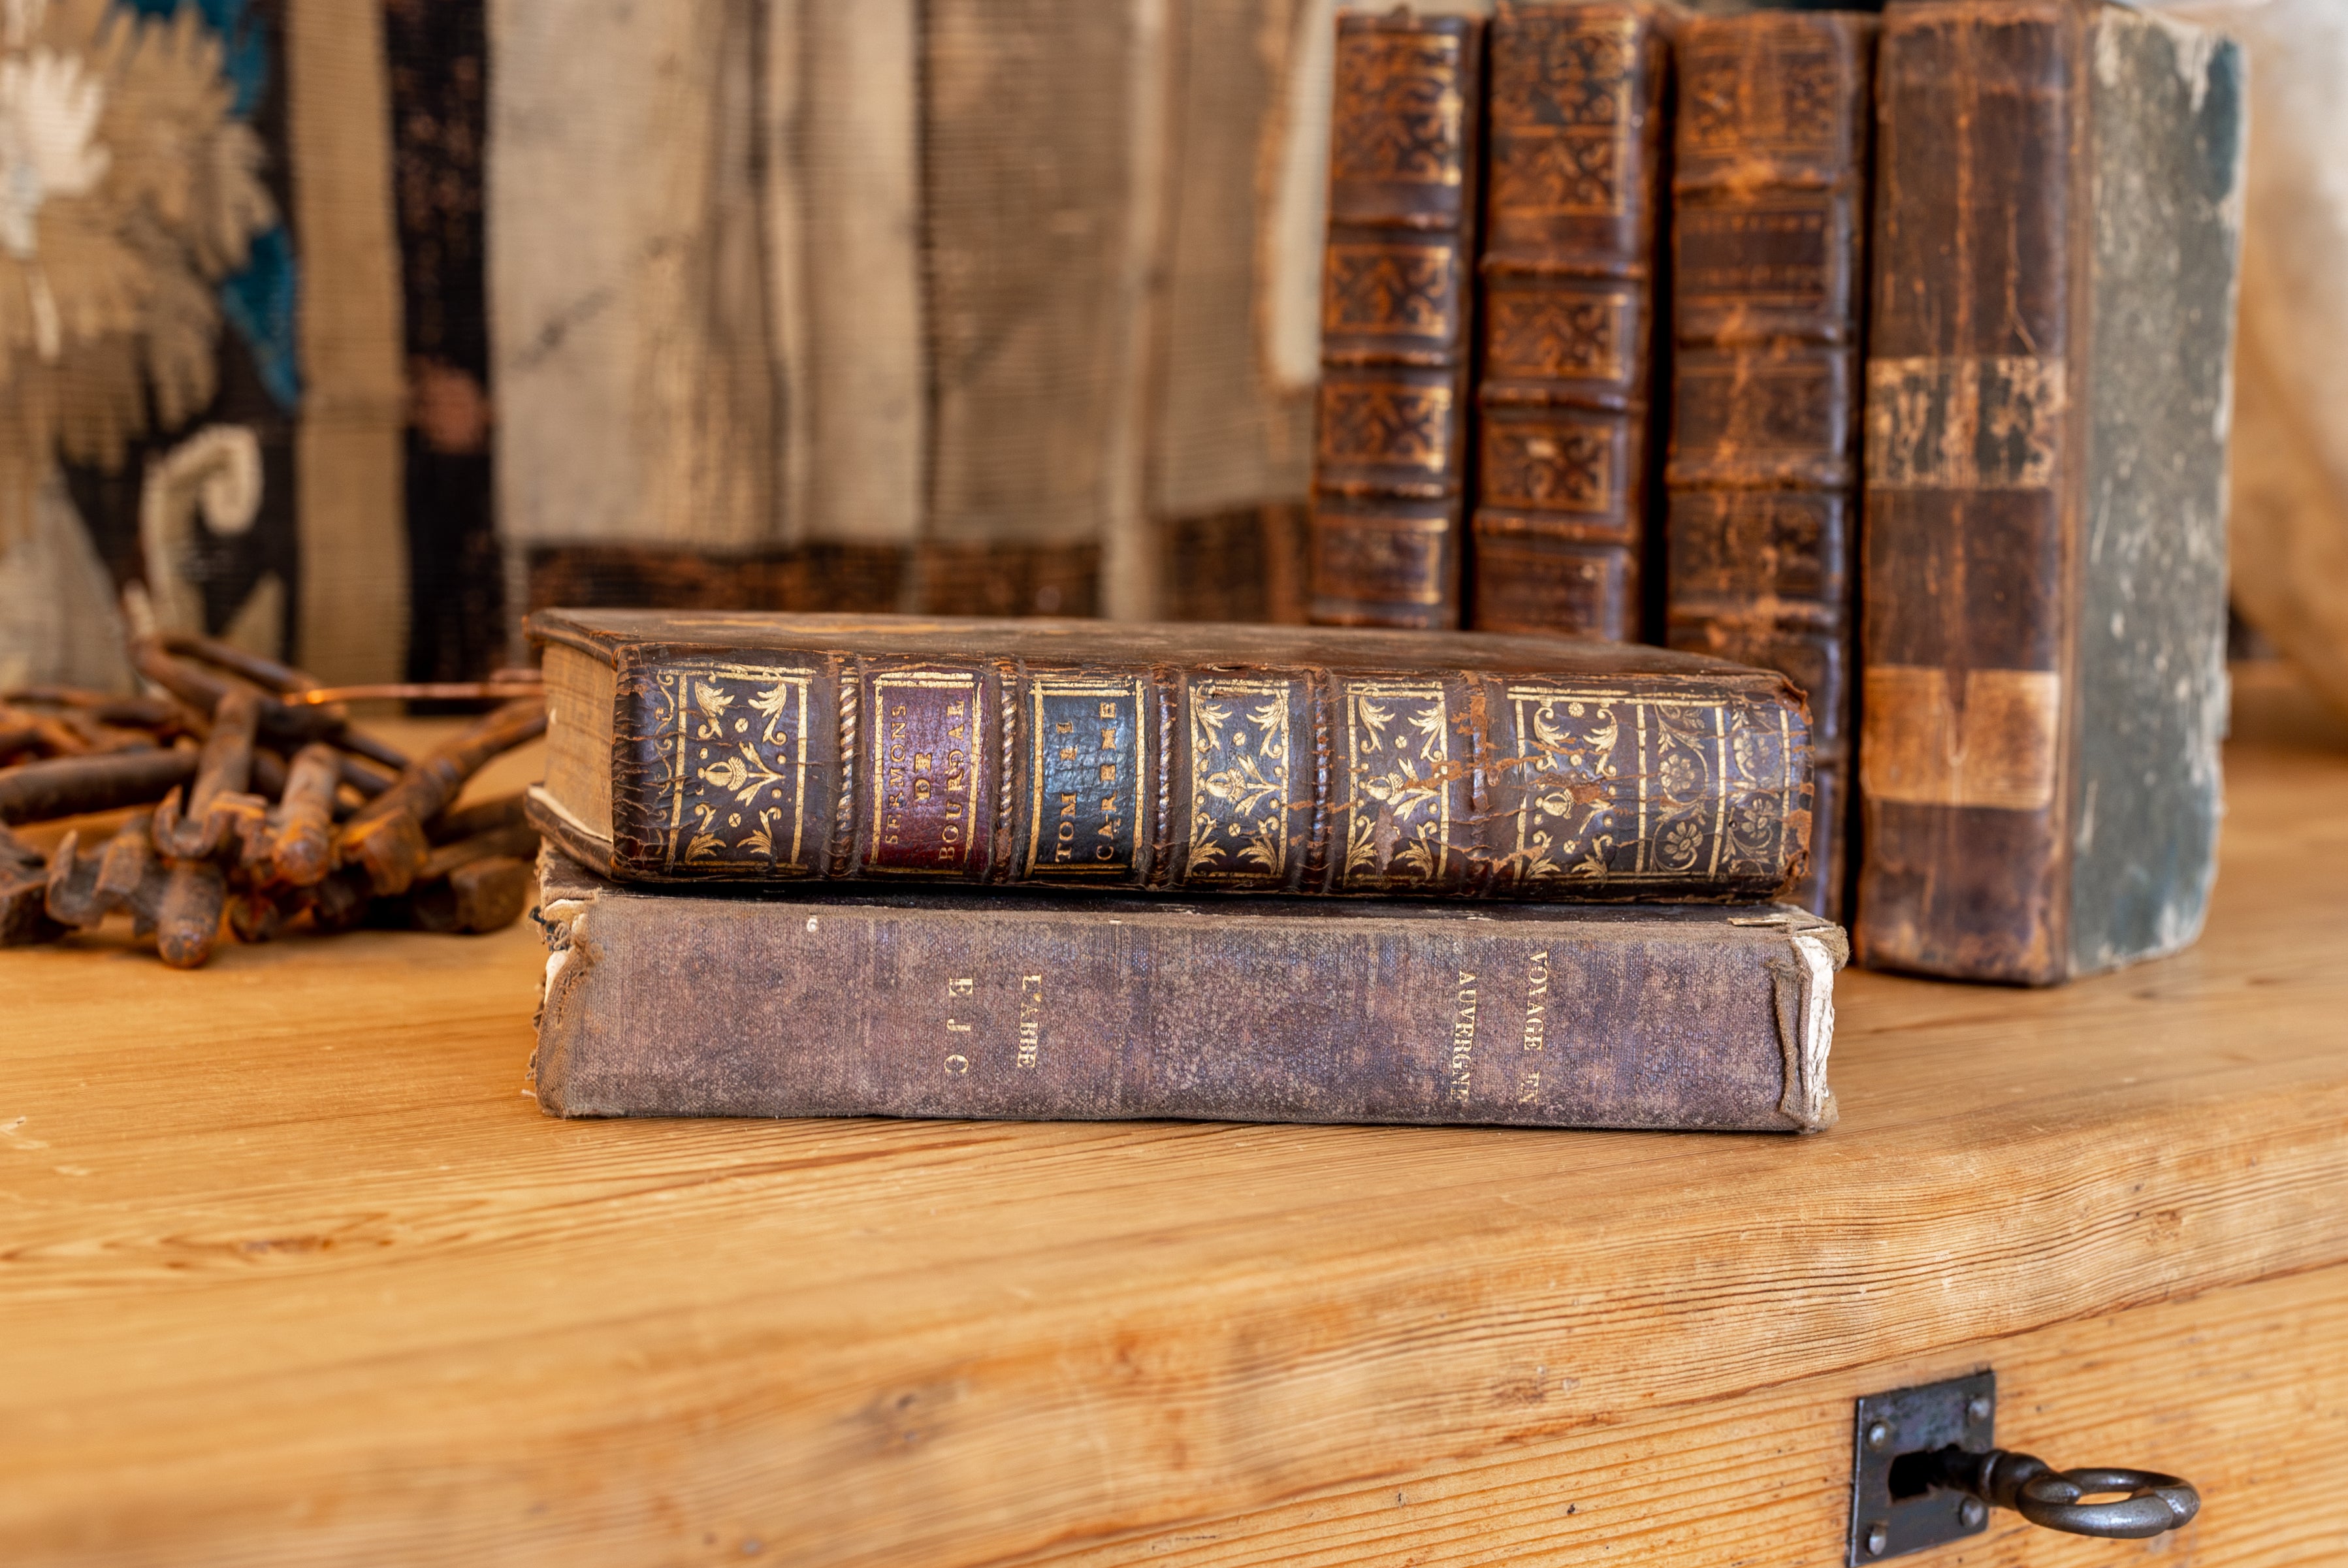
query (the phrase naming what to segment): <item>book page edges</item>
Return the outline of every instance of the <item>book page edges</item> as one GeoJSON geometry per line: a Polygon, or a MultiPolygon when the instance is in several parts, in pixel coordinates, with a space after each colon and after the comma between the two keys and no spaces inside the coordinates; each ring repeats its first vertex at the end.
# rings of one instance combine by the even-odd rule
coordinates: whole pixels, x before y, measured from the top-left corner
{"type": "Polygon", "coordinates": [[[1839,1112],[1826,1076],[1835,1021],[1832,995],[1835,973],[1849,960],[1849,942],[1840,927],[1820,922],[1797,924],[1788,934],[1792,963],[1773,959],[1767,965],[1773,982],[1776,1020],[1785,1064],[1784,1090],[1778,1109],[1794,1126],[1806,1132],[1823,1130],[1836,1124],[1839,1112]]]}
{"type": "Polygon", "coordinates": [[[600,862],[608,865],[613,820],[613,742],[617,681],[613,665],[594,654],[569,643],[551,643],[546,651],[543,667],[549,710],[545,780],[533,793],[589,840],[605,846],[600,862]]]}

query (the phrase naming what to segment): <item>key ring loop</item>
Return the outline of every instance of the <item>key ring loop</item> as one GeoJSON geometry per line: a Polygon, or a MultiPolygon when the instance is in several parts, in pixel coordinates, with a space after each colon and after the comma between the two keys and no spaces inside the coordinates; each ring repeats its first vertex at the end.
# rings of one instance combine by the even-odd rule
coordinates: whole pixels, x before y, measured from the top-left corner
{"type": "Polygon", "coordinates": [[[2031,1477],[2019,1487],[2013,1505],[2033,1523],[2070,1533],[2113,1539],[2144,1539],[2183,1525],[2197,1514],[2200,1501],[2197,1490],[2178,1477],[2138,1470],[2085,1467],[2065,1471],[2047,1470],[2031,1477]],[[2122,1491],[2128,1496],[2106,1501],[2081,1502],[2083,1496],[2122,1491]]]}

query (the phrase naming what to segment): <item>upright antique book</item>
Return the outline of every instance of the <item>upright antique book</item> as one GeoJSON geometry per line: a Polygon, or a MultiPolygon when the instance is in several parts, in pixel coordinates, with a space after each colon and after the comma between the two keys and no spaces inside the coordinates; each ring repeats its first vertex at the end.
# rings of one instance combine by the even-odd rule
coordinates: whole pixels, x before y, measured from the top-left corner
{"type": "Polygon", "coordinates": [[[1826,1073],[1833,1025],[1832,982],[1845,953],[1840,930],[1787,906],[1626,908],[1268,899],[1093,897],[1050,892],[932,894],[819,888],[654,889],[611,883],[551,851],[541,861],[541,917],[550,947],[533,1069],[541,1108],[555,1115],[898,1116],[1059,1119],[1179,1118],[1302,1122],[1355,1121],[1803,1131],[1832,1123],[1826,1073]]]}
{"type": "Polygon", "coordinates": [[[1655,454],[1656,358],[1669,338],[1657,323],[1672,29],[1683,18],[1675,6],[1646,0],[1534,5],[1501,0],[1491,28],[1488,209],[1481,260],[1482,340],[1473,549],[1472,620],[1478,628],[1633,641],[1643,635],[1643,560],[1649,544],[1650,471],[1655,454]]]}
{"type": "Polygon", "coordinates": [[[1467,451],[1469,331],[1481,116],[1482,20],[1457,16],[1418,16],[1403,7],[1389,13],[1341,12],[1337,23],[1323,313],[1323,358],[1310,521],[1311,617],[1319,624],[1433,628],[1458,627],[1467,451]]]}
{"type": "Polygon", "coordinates": [[[1932,0],[1888,6],[1881,43],[1873,293],[1866,404],[1860,792],[1865,814],[1857,942],[1866,962],[1941,975],[2042,984],[2175,950],[2199,934],[2214,871],[2226,691],[2224,496],[2243,147],[2243,56],[2230,42],[2206,30],[2098,0],[1932,0]]]}
{"type": "Polygon", "coordinates": [[[1875,18],[1862,14],[1767,12],[1692,19],[1678,38],[1679,98],[1673,178],[1673,425],[1667,462],[1666,640],[1671,645],[1778,669],[1794,677],[1810,701],[1817,766],[1812,858],[1797,899],[1829,919],[1840,914],[1851,738],[1863,265],[1875,18]]]}
{"type": "Polygon", "coordinates": [[[1810,834],[1810,747],[1805,706],[1785,676],[1666,650],[1460,634],[1061,621],[549,611],[530,622],[546,648],[550,726],[546,780],[532,798],[541,826],[593,867],[626,881],[906,879],[933,886],[1030,881],[1076,886],[1569,900],[1751,900],[1776,897],[1799,872],[1810,834]]]}

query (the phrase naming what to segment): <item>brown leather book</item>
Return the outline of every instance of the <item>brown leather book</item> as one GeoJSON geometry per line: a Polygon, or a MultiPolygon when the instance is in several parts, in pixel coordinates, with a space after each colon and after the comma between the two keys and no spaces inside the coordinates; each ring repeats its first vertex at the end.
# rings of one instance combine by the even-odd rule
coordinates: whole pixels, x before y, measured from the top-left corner
{"type": "Polygon", "coordinates": [[[1467,634],[1056,621],[549,611],[530,621],[546,648],[550,732],[545,781],[531,799],[543,830],[594,868],[626,881],[891,879],[936,887],[1025,881],[1074,886],[1567,900],[1753,900],[1776,897],[1798,873],[1810,835],[1810,756],[1806,709],[1784,676],[1665,650],[1467,634]]]}
{"type": "Polygon", "coordinates": [[[1542,632],[1611,640],[1640,639],[1652,461],[1657,447],[1651,396],[1657,377],[1658,243],[1664,197],[1671,30],[1684,18],[1675,6],[1639,0],[1583,4],[1500,3],[1492,24],[1488,189],[1481,275],[1482,341],[1473,554],[1473,624],[1483,630],[1542,632]]]}
{"type": "Polygon", "coordinates": [[[1673,425],[1667,461],[1666,640],[1670,645],[1782,670],[1806,691],[1813,715],[1818,780],[1812,860],[1795,900],[1837,919],[1849,871],[1845,849],[1853,698],[1861,303],[1875,17],[1853,13],[1759,12],[1691,20],[1678,36],[1679,101],[1673,176],[1673,425]]]}
{"type": "Polygon", "coordinates": [[[1321,624],[1449,628],[1459,626],[1472,260],[1478,167],[1483,23],[1476,18],[1416,15],[1404,8],[1380,15],[1343,11],[1338,16],[1323,313],[1323,363],[1313,465],[1310,552],[1311,617],[1321,624]]]}
{"type": "Polygon", "coordinates": [[[2243,146],[2243,56],[2230,42],[2204,29],[2095,0],[1934,0],[1887,7],[1879,57],[1879,126],[1865,440],[1860,793],[1864,811],[1857,939],[1867,962],[1939,975],[2042,984],[2176,950],[2199,934],[2214,873],[2226,694],[2224,480],[2243,146]]]}
{"type": "Polygon", "coordinates": [[[1826,1082],[1842,933],[1789,906],[1622,909],[1508,904],[1479,912],[1419,901],[1094,897],[1045,892],[922,894],[827,888],[662,890],[613,883],[551,851],[542,858],[540,916],[550,947],[532,1071],[541,1109],[558,1116],[885,1116],[1042,1119],[1179,1118],[1278,1122],[1390,1122],[1803,1131],[1832,1125],[1836,1109],[1826,1082]]]}

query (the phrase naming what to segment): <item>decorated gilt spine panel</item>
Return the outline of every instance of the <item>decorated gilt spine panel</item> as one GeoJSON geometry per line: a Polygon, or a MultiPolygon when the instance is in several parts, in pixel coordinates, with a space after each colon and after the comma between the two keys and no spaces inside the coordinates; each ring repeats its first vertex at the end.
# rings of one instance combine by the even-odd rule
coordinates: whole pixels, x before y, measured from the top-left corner
{"type": "Polygon", "coordinates": [[[1387,15],[1345,12],[1337,18],[1328,226],[1323,287],[1323,368],[1315,438],[1310,545],[1311,616],[1318,624],[1433,628],[1458,626],[1468,422],[1468,376],[1479,143],[1483,22],[1465,16],[1416,16],[1405,9],[1387,15]]]}
{"type": "Polygon", "coordinates": [[[1491,27],[1488,201],[1480,270],[1482,335],[1473,552],[1473,624],[1479,628],[1634,641],[1643,634],[1643,557],[1647,549],[1656,361],[1668,342],[1653,327],[1661,299],[1658,263],[1673,7],[1643,0],[1560,5],[1501,2],[1491,27]]]}
{"type": "Polygon", "coordinates": [[[1843,901],[1851,739],[1861,304],[1875,18],[1859,14],[1759,12],[1692,20],[1681,33],[1673,191],[1674,361],[1672,429],[1667,461],[1666,639],[1670,645],[1777,669],[1794,678],[1810,701],[1818,762],[1818,832],[1798,897],[1811,910],[1838,919],[1843,901]]]}

